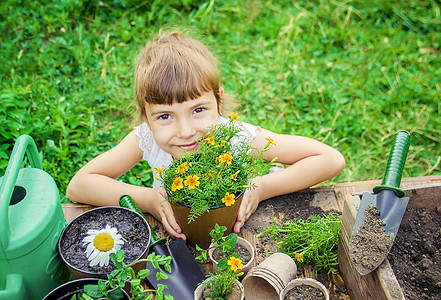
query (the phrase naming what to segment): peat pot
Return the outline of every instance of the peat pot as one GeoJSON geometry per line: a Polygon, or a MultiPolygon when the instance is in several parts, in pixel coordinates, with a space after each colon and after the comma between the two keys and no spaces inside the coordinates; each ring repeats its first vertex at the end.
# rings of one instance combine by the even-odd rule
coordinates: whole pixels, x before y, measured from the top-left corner
{"type": "MultiPolygon", "coordinates": [[[[147,257],[151,235],[150,228],[146,220],[141,215],[136,212],[126,208],[113,206],[106,206],[93,209],[85,212],[73,219],[63,231],[58,242],[58,251],[61,257],[75,278],[100,278],[107,279],[106,275],[116,268],[110,260],[109,266],[91,266],[86,254],[86,244],[82,241],[88,234],[88,230],[100,230],[109,226],[116,229],[121,236],[124,243],[121,248],[124,252],[124,263],[127,265],[140,259],[147,257]]],[[[141,269],[145,268],[145,264],[135,264],[134,268],[136,273],[141,269]]]]}
{"type": "MultiPolygon", "coordinates": [[[[194,247],[196,244],[202,248],[207,249],[211,242],[210,231],[214,228],[217,223],[220,226],[225,226],[227,229],[224,234],[227,235],[232,232],[242,200],[244,191],[235,197],[235,203],[231,206],[222,205],[211,208],[193,221],[189,223],[188,218],[191,208],[189,206],[179,202],[170,202],[177,222],[187,237],[187,243],[194,247]]],[[[170,193],[168,197],[171,197],[170,193]]]]}
{"type": "MultiPolygon", "coordinates": [[[[281,292],[280,295],[280,300],[285,300],[285,298],[290,292],[295,289],[300,289],[300,291],[296,291],[296,297],[292,299],[315,299],[314,296],[315,294],[319,294],[316,299],[329,300],[329,293],[325,286],[317,280],[310,278],[298,278],[289,282],[281,292]],[[313,293],[309,292],[311,289],[315,291],[313,293]]],[[[290,298],[286,298],[289,300],[290,298]]]]}
{"type": "MultiPolygon", "coordinates": [[[[238,237],[236,245],[240,245],[244,247],[249,253],[251,257],[250,260],[245,263],[242,269],[238,269],[235,273],[237,274],[243,272],[245,275],[249,270],[251,265],[254,260],[255,256],[255,253],[254,248],[250,242],[245,239],[241,237],[238,237]]],[[[209,257],[213,264],[214,271],[217,272],[217,266],[218,262],[214,257],[215,250],[220,248],[219,246],[212,243],[211,242],[208,252],[209,257]]],[[[236,253],[239,255],[240,257],[240,253],[236,253]]]]}
{"type": "MultiPolygon", "coordinates": [[[[98,284],[99,278],[80,278],[82,279],[77,279],[66,283],[60,286],[53,290],[42,299],[45,300],[69,300],[76,294],[83,291],[85,285],[90,285],[88,284],[94,285],[98,284]]],[[[125,290],[121,289],[124,295],[120,300],[129,300],[130,298],[129,294],[125,290]]]]}
{"type": "Polygon", "coordinates": [[[288,255],[281,252],[276,252],[268,257],[258,265],[251,269],[243,280],[245,294],[247,299],[260,300],[278,300],[281,292],[285,287],[297,274],[297,267],[293,259],[288,255]]]}
{"type": "MultiPolygon", "coordinates": [[[[233,286],[233,291],[227,296],[226,300],[243,300],[244,298],[244,289],[242,284],[240,281],[236,280],[233,286]]],[[[199,300],[204,299],[203,296],[206,286],[205,282],[209,279],[207,279],[197,287],[194,293],[194,300],[199,300]]]]}

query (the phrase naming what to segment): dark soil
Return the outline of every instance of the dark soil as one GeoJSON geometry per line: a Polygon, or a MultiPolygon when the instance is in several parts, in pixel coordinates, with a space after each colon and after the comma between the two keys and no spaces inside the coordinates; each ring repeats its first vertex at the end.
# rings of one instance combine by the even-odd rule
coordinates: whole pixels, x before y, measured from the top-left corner
{"type": "MultiPolygon", "coordinates": [[[[242,261],[242,264],[245,265],[251,260],[251,254],[248,250],[247,248],[242,245],[238,244],[236,244],[234,250],[235,253],[238,254],[242,261]]],[[[224,258],[227,257],[227,253],[222,252],[220,247],[217,247],[213,252],[212,257],[218,262],[224,258]]]]}
{"type": "Polygon", "coordinates": [[[392,248],[388,258],[397,279],[407,299],[430,299],[428,300],[440,299],[441,295],[441,207],[429,209],[415,209],[408,207],[404,216],[392,248]]]}
{"type": "Polygon", "coordinates": [[[105,228],[106,224],[117,228],[118,232],[124,239],[124,244],[121,248],[124,252],[125,257],[124,262],[128,264],[140,258],[147,248],[149,244],[149,231],[143,218],[137,214],[129,210],[109,207],[105,209],[97,209],[91,210],[81,215],[69,224],[61,238],[60,243],[60,248],[64,259],[71,265],[85,272],[98,273],[102,274],[111,272],[115,267],[111,260],[107,267],[101,267],[97,266],[91,267],[85,253],[86,247],[82,241],[89,229],[100,229],[105,228]]]}
{"type": "Polygon", "coordinates": [[[349,247],[349,252],[350,258],[356,270],[362,275],[367,274],[374,270],[383,262],[391,248],[393,242],[390,236],[385,233],[385,224],[380,216],[380,212],[372,203],[365,209],[364,214],[365,217],[362,224],[356,233],[351,236],[349,247]]]}
{"type": "Polygon", "coordinates": [[[306,190],[298,192],[284,195],[272,198],[265,201],[261,202],[258,208],[255,212],[245,224],[244,228],[255,234],[262,232],[264,228],[270,224],[273,220],[273,216],[276,216],[280,223],[295,219],[302,219],[306,220],[310,215],[322,215],[326,213],[319,207],[311,206],[310,204],[316,193],[312,190],[306,190]]]}
{"type": "Polygon", "coordinates": [[[315,287],[313,287],[309,285],[302,284],[302,285],[297,286],[292,289],[286,294],[284,299],[287,300],[325,300],[326,298],[322,291],[319,289],[315,287]]]}

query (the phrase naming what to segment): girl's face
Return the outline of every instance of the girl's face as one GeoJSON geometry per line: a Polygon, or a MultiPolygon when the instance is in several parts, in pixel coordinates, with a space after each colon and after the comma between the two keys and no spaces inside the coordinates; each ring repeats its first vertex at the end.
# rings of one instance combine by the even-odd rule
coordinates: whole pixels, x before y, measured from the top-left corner
{"type": "Polygon", "coordinates": [[[203,137],[211,125],[219,123],[219,116],[218,105],[214,94],[211,90],[198,98],[181,103],[173,103],[172,105],[162,104],[146,104],[146,120],[153,134],[154,139],[160,148],[175,157],[181,157],[183,150],[190,151],[197,150],[197,145],[195,142],[203,137]]]}

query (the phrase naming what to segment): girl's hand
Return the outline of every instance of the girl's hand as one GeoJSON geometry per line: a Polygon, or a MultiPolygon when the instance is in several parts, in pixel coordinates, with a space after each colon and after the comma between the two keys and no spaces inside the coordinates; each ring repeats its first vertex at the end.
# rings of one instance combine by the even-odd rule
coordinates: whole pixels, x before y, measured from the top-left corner
{"type": "Polygon", "coordinates": [[[254,189],[252,188],[246,190],[244,194],[242,202],[238,213],[237,220],[233,228],[233,233],[239,233],[241,228],[243,227],[245,223],[249,218],[256,210],[259,204],[262,199],[263,191],[262,179],[261,177],[255,178],[251,181],[254,183],[255,187],[254,189]]]}
{"type": "Polygon", "coordinates": [[[185,242],[186,236],[182,232],[182,230],[176,221],[173,211],[170,204],[166,199],[168,197],[164,188],[157,188],[152,190],[154,190],[156,195],[151,212],[154,217],[162,223],[164,228],[172,237],[177,238],[182,238],[185,242]]]}

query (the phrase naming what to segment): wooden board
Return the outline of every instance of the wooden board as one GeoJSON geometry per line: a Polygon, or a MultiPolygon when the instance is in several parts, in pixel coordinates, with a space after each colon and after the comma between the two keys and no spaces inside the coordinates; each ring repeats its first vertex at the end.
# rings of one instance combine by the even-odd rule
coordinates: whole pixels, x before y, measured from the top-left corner
{"type": "MultiPolygon", "coordinates": [[[[362,192],[367,191],[371,191],[373,187],[380,184],[380,181],[369,181],[349,184],[337,184],[335,187],[337,198],[345,202],[342,217],[342,225],[340,230],[338,256],[340,269],[342,276],[351,299],[372,299],[379,300],[386,299],[390,300],[395,299],[405,299],[404,295],[396,279],[393,271],[387,259],[374,271],[368,275],[362,276],[352,267],[349,257],[349,242],[352,232],[361,197],[362,192]]],[[[441,205],[437,202],[433,199],[440,199],[441,195],[441,176],[429,176],[431,177],[409,178],[403,179],[401,186],[410,198],[409,207],[433,207],[441,205]]]]}

